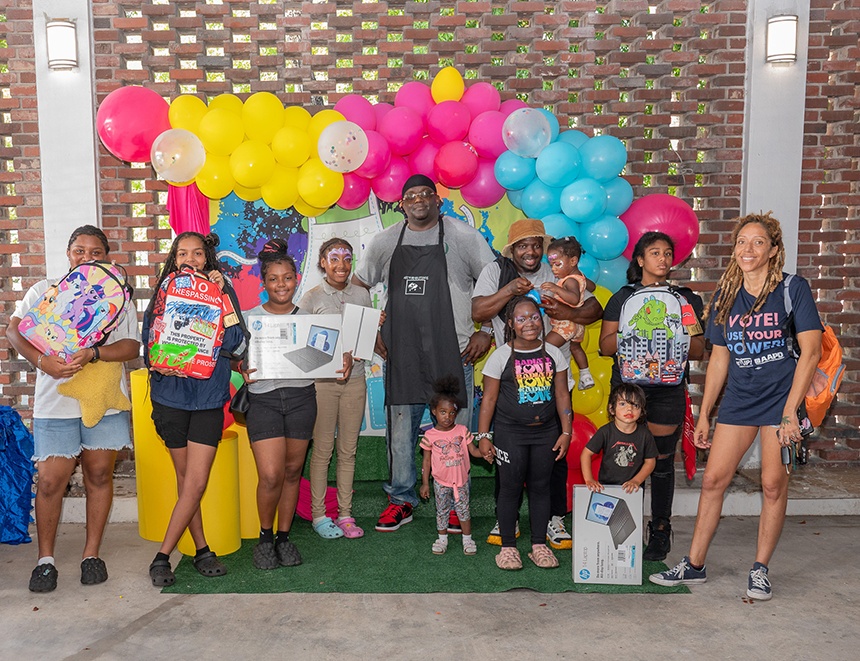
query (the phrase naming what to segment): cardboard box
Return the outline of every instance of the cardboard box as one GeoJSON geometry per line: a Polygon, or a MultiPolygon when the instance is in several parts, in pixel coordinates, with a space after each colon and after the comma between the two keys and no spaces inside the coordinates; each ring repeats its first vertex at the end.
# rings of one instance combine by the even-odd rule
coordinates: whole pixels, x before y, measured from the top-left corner
{"type": "Polygon", "coordinates": [[[603,493],[593,493],[585,486],[574,486],[573,529],[573,577],[575,583],[642,585],[643,515],[643,490],[628,495],[620,486],[605,486],[603,493]]]}
{"type": "Polygon", "coordinates": [[[381,311],[376,309],[347,303],[343,308],[343,319],[342,323],[343,335],[343,351],[352,351],[354,359],[372,360],[375,346],[381,311]]]}
{"type": "Polygon", "coordinates": [[[326,315],[252,315],[248,317],[248,328],[251,334],[248,355],[248,366],[258,370],[251,376],[255,379],[281,379],[338,378],[337,370],[343,370],[343,352],[341,336],[341,314],[326,315]]]}

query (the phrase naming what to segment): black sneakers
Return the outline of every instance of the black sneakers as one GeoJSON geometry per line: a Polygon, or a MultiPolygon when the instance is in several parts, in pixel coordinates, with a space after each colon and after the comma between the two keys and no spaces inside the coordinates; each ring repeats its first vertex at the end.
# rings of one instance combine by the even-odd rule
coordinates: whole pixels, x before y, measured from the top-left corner
{"type": "Polygon", "coordinates": [[[665,559],[671,549],[671,525],[667,523],[655,525],[649,521],[647,525],[648,539],[647,545],[642,558],[647,561],[661,561],[665,559]]]}
{"type": "Polygon", "coordinates": [[[383,512],[380,516],[375,528],[378,531],[396,531],[403,525],[412,521],[412,505],[408,503],[396,504],[391,503],[383,512]]]}
{"type": "Polygon", "coordinates": [[[54,565],[50,563],[46,563],[37,566],[32,572],[29,584],[29,591],[43,593],[52,591],[56,589],[57,585],[58,572],[54,565]]]}
{"type": "Polygon", "coordinates": [[[96,557],[90,557],[83,560],[81,564],[81,583],[85,585],[92,585],[101,583],[107,580],[108,574],[104,561],[96,557]]]}

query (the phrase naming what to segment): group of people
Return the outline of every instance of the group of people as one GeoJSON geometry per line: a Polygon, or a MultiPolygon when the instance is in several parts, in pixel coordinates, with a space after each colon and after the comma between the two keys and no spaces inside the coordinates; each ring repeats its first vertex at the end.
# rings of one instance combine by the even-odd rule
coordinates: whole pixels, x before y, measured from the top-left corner
{"type": "MultiPolygon", "coordinates": [[[[615,356],[621,310],[626,299],[642,288],[665,285],[674,259],[674,244],[667,235],[650,231],[637,242],[628,273],[628,284],[611,297],[604,311],[577,266],[582,249],[574,237],[549,238],[540,220],[515,221],[498,259],[478,230],[440,214],[441,202],[432,179],[416,174],[404,184],[401,205],[405,220],[374,236],[353,273],[353,246],[339,238],[324,243],[316,261],[325,279],[294,303],[298,272],[284,240],[269,240],[258,255],[266,301],[243,315],[339,314],[347,302],[370,307],[369,287],[384,283],[388,297],[375,351],[384,359],[385,401],[389,480],[382,486],[389,499],[374,528],[389,533],[410,522],[421,498],[428,499],[433,477],[438,535],[431,552],[446,553],[449,532],[462,532],[464,554],[476,554],[469,512],[469,456],[495,463],[497,521],[487,540],[501,546],[495,562],[502,569],[520,569],[518,514],[526,488],[529,496],[530,559],[542,569],[559,566],[552,549],[571,548],[571,538],[563,523],[567,510],[567,452],[571,439],[571,394],[594,385],[580,342],[584,326],[603,317],[600,353],[615,356]],[[488,352],[494,339],[496,348],[483,367],[483,390],[476,434],[472,435],[474,364],[488,352]],[[419,491],[415,458],[419,445],[425,455],[419,491]],[[434,427],[422,433],[419,425],[429,405],[434,427]],[[580,369],[578,382],[569,377],[571,357],[580,369]]],[[[257,500],[261,529],[252,562],[260,570],[301,564],[301,553],[289,539],[305,457],[313,438],[310,466],[313,528],[324,539],[361,537],[364,533],[350,513],[356,448],[367,396],[363,364],[345,352],[339,379],[257,379],[243,358],[247,341],[243,323],[227,326],[212,376],[202,380],[149,364],[152,419],[174,463],[179,495],[160,548],[148,571],[154,586],[175,582],[169,556],[187,528],[196,546],[193,565],[203,576],[221,576],[227,570],[206,543],[199,507],[223,429],[231,369],[241,372],[248,387],[247,429],[258,472],[257,500]],[[337,447],[337,517],[326,516],[325,499],[329,463],[337,447]]],[[[707,331],[690,334],[689,359],[703,358],[706,338],[713,344],[694,443],[710,449],[691,552],[675,568],[650,577],[662,585],[705,582],[705,555],[719,518],[723,493],[746,450],[761,431],[764,499],[755,565],[750,572],[748,595],[762,599],[771,597],[767,566],[784,520],[788,479],[780,459],[780,447],[800,440],[798,413],[820,353],[821,326],[809,286],[800,276],[791,279],[794,330],[802,354],[796,360],[785,351],[784,254],[779,223],[768,215],[742,217],[734,230],[732,259],[707,309],[688,287],[673,288],[691,306],[695,326],[707,320],[707,331]],[[711,445],[709,415],[725,383],[726,389],[711,445]]],[[[15,349],[38,368],[33,426],[39,479],[35,506],[40,560],[30,578],[30,590],[47,593],[58,585],[53,550],[64,489],[80,455],[88,497],[88,518],[81,581],[87,585],[107,580],[107,570],[98,553],[112,497],[111,477],[117,450],[129,445],[128,414],[111,409],[94,428],[83,426],[78,401],[60,395],[56,388],[91,360],[123,362],[136,358],[153,329],[155,296],[144,315],[141,334],[132,313],[97,352],[86,348],[65,359],[43,355],[17,332],[18,322],[50,285],[47,280],[34,285],[17,305],[6,333],[15,349]]],[[[670,550],[675,451],[687,408],[686,377],[674,386],[627,384],[616,359],[609,402],[610,423],[599,430],[582,455],[582,470],[590,489],[616,483],[633,492],[650,476],[653,493],[645,559],[663,560],[670,550]],[[604,457],[597,480],[591,473],[590,457],[601,451],[604,457]]],[[[235,297],[215,258],[217,237],[187,232],[176,237],[160,274],[156,294],[169,275],[186,266],[204,273],[228,295],[235,297]]],[[[93,226],[74,231],[67,250],[70,266],[110,258],[107,237],[93,226]]],[[[127,393],[124,377],[116,387],[127,393]]]]}

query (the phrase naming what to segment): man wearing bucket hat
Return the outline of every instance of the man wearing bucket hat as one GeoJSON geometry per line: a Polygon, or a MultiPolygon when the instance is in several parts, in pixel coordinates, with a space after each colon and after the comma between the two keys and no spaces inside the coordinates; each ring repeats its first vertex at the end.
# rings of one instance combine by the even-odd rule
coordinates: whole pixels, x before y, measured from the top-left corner
{"type": "Polygon", "coordinates": [[[368,288],[382,282],[387,288],[386,320],[381,333],[384,344],[380,354],[387,358],[385,373],[386,410],[386,434],[390,480],[383,487],[389,498],[389,504],[380,517],[376,527],[377,531],[393,531],[412,520],[412,509],[419,503],[415,488],[417,477],[415,458],[420,423],[433,392],[433,382],[442,377],[453,374],[460,382],[461,408],[456,419],[459,424],[471,425],[473,394],[473,363],[489,350],[490,338],[486,333],[475,333],[471,313],[471,297],[476,279],[494,255],[481,233],[464,222],[440,216],[441,203],[433,180],[423,175],[412,175],[403,185],[401,207],[406,219],[373,236],[352,278],[355,283],[368,288]]]}
{"type": "MultiPolygon", "coordinates": [[[[513,297],[530,295],[540,302],[547,315],[544,319],[546,333],[551,330],[549,317],[567,320],[586,325],[602,318],[602,307],[590,292],[585,292],[582,305],[574,309],[556,298],[541,299],[537,294],[542,283],[556,281],[551,269],[542,259],[552,238],[546,234],[543,222],[535,219],[521,219],[512,224],[508,232],[508,241],[502,250],[502,256],[486,266],[479,277],[472,296],[472,318],[483,325],[491,321],[497,346],[503,346],[505,320],[501,318],[506,305],[513,297]]],[[[567,495],[566,491],[567,471],[566,462],[555,462],[551,482],[551,518],[548,526],[547,537],[551,546],[558,549],[572,547],[572,540],[564,526],[564,517],[567,511],[567,495]]],[[[492,544],[502,544],[497,522],[487,541],[492,544]]],[[[561,349],[569,365],[570,359],[569,343],[564,343],[561,349]]],[[[496,491],[499,487],[497,478],[496,491]]]]}

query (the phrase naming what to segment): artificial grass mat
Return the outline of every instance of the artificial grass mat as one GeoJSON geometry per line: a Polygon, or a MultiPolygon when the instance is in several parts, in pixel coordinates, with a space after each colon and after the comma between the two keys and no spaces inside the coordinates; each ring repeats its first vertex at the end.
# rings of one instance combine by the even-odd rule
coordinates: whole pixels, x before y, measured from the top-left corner
{"type": "MultiPolygon", "coordinates": [[[[642,586],[577,584],[573,582],[571,550],[553,550],[561,565],[555,569],[539,569],[526,557],[530,548],[527,498],[520,515],[521,535],[517,542],[523,561],[523,570],[503,571],[494,564],[499,547],[486,544],[486,538],[495,522],[492,505],[493,480],[472,479],[471,509],[474,538],[479,549],[476,556],[465,556],[460,535],[449,535],[448,551],[442,557],[431,554],[431,545],[437,537],[433,499],[415,509],[412,521],[394,532],[376,532],[373,525],[386,503],[380,482],[356,482],[352,513],[366,534],[362,538],[325,540],[315,533],[310,522],[297,517],[291,527],[290,538],[302,554],[303,564],[296,567],[281,567],[275,570],[259,570],[253,567],[252,551],[258,540],[244,540],[239,551],[220,558],[229,569],[224,577],[204,578],[193,568],[190,557],[184,557],[175,569],[176,583],[162,590],[166,593],[210,594],[215,593],[433,593],[494,593],[525,587],[543,593],[577,592],[588,593],[689,593],[687,586],[663,587],[648,582],[647,575],[667,568],[663,562],[644,562],[642,586]]],[[[569,515],[566,522],[570,531],[569,515]]]]}

